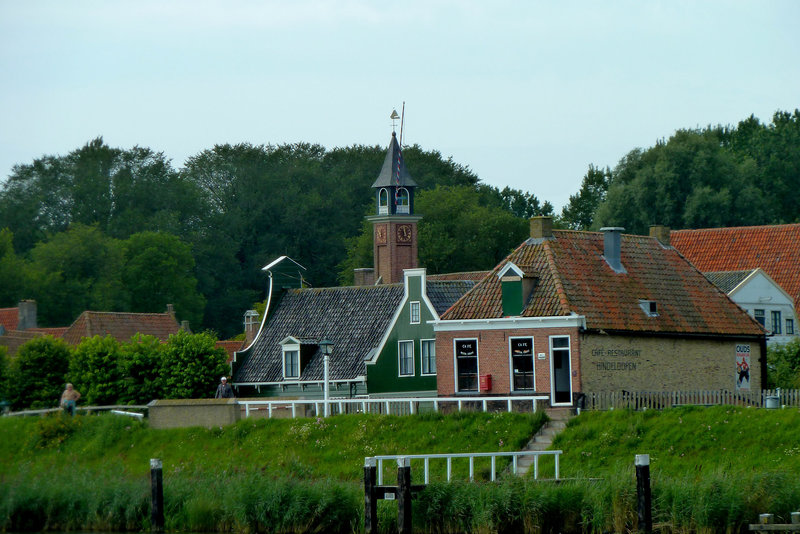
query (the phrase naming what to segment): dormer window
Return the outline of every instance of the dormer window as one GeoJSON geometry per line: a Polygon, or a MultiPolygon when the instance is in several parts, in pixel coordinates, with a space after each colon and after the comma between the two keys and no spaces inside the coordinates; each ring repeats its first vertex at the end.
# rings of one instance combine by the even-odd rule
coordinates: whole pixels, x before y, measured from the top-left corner
{"type": "Polygon", "coordinates": [[[379,191],[379,202],[378,211],[379,215],[385,215],[389,213],[389,195],[387,189],[383,188],[379,191]]]}
{"type": "Polygon", "coordinates": [[[309,340],[305,341],[295,337],[289,336],[279,343],[282,353],[283,378],[289,380],[294,380],[299,379],[303,371],[303,367],[307,364],[312,354],[318,350],[317,346],[309,340]]]}
{"type": "Polygon", "coordinates": [[[641,308],[648,317],[658,317],[659,315],[657,303],[656,301],[646,300],[640,300],[639,304],[641,308]]]}
{"type": "Polygon", "coordinates": [[[397,189],[396,196],[396,213],[409,214],[409,194],[406,188],[401,187],[397,189]]]}
{"type": "Polygon", "coordinates": [[[284,378],[290,379],[294,378],[295,379],[300,377],[300,356],[299,346],[295,349],[288,349],[284,346],[283,355],[284,378]]]}

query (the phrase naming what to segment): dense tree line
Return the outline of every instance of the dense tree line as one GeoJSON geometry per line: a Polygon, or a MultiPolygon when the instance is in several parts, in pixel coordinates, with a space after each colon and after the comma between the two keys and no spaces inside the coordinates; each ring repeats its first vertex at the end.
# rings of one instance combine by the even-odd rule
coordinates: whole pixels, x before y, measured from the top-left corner
{"type": "Polygon", "coordinates": [[[4,347],[0,347],[0,400],[7,400],[13,409],[56,407],[66,383],[71,382],[82,395],[82,405],[146,404],[154,399],[212,398],[220,376],[228,374],[227,352],[215,347],[216,338],[207,333],[193,334],[181,331],[162,344],[156,337],[137,335],[128,342],[120,343],[110,336],[86,338],[76,347],[71,347],[62,340],[47,336],[36,338],[21,346],[15,358],[9,360],[4,347]]]}
{"type": "MultiPolygon", "coordinates": [[[[383,163],[386,148],[358,146],[328,150],[318,145],[218,145],[189,158],[183,169],[176,170],[163,154],[139,146],[128,150],[109,147],[99,137],[65,156],[44,156],[27,165],[16,165],[0,190],[0,274],[5,282],[0,289],[0,306],[13,306],[22,297],[38,300],[41,325],[69,325],[83,309],[162,312],[168,303],[174,304],[179,319],[189,319],[193,329],[212,328],[225,338],[241,331],[242,313],[263,297],[265,282],[261,267],[281,255],[288,255],[307,268],[307,281],[314,286],[335,285],[346,265],[371,266],[371,258],[360,259],[348,250],[348,243],[357,240],[373,201],[371,186],[383,163]]],[[[440,195],[431,210],[461,207],[467,196],[477,209],[470,224],[485,227],[476,235],[505,253],[518,241],[518,231],[494,244],[494,236],[510,226],[521,229],[524,217],[553,210],[532,194],[508,188],[502,190],[482,184],[473,172],[438,153],[413,146],[404,148],[404,157],[421,192],[450,187],[457,195],[440,195]]],[[[436,260],[442,253],[424,245],[420,257],[429,258],[434,269],[490,268],[498,258],[498,253],[474,255],[471,249],[448,254],[446,264],[436,260]]],[[[433,236],[432,225],[446,223],[446,216],[432,216],[420,228],[433,236]]]]}
{"type": "Polygon", "coordinates": [[[562,225],[573,228],[597,229],[602,226],[622,226],[632,233],[646,234],[650,224],[664,224],[676,229],[789,223],[800,221],[800,111],[775,113],[770,124],[764,124],[752,116],[733,127],[725,126],[680,130],[667,140],[645,150],[637,148],[625,155],[613,170],[590,167],[579,192],[572,196],[560,215],[562,225]]]}

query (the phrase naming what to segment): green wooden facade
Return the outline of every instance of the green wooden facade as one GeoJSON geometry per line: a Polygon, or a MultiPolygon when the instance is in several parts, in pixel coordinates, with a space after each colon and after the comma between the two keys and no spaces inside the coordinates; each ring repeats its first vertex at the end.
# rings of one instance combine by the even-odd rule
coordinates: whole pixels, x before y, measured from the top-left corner
{"type": "Polygon", "coordinates": [[[394,319],[375,355],[371,360],[366,362],[368,392],[372,396],[402,396],[411,392],[417,396],[427,394],[432,396],[436,394],[437,384],[435,370],[435,352],[428,355],[434,366],[427,374],[423,372],[423,341],[431,341],[428,345],[432,351],[435,346],[435,337],[433,325],[429,322],[439,318],[425,293],[425,269],[420,269],[405,270],[405,297],[398,309],[394,319]],[[407,350],[409,341],[412,348],[412,367],[405,366],[404,373],[401,373],[401,342],[407,350]],[[419,307],[419,315],[412,318],[412,309],[415,305],[419,307]]]}

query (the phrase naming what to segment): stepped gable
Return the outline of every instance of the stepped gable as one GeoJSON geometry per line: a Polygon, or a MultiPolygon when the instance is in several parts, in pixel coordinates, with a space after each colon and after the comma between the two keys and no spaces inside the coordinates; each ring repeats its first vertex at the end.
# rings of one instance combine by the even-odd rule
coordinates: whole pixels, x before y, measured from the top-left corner
{"type": "Polygon", "coordinates": [[[760,268],[765,272],[794,299],[795,307],[800,308],[800,223],[790,224],[672,231],[669,243],[702,272],[736,271],[760,268]]]}
{"type": "MultiPolygon", "coordinates": [[[[366,375],[364,360],[379,344],[404,296],[404,288],[402,284],[286,290],[252,346],[236,355],[236,360],[242,363],[236,369],[234,380],[237,384],[250,383],[284,382],[281,341],[291,336],[306,344],[316,344],[325,337],[333,343],[333,351],[330,357],[329,380],[347,380],[366,375]]],[[[302,370],[298,381],[319,380],[323,379],[323,354],[317,349],[302,370]]]]}
{"type": "Polygon", "coordinates": [[[673,333],[762,335],[761,327],[672,248],[662,246],[657,239],[645,236],[621,235],[621,262],[626,272],[616,273],[604,259],[604,234],[600,232],[553,230],[552,237],[544,239],[529,239],[514,251],[489,274],[441,317],[446,320],[499,318],[503,316],[501,284],[497,274],[510,260],[528,276],[536,278],[536,284],[521,315],[527,317],[581,315],[585,317],[587,329],[599,330],[673,333]],[[640,307],[640,300],[656,301],[659,315],[650,318],[640,307]]]}
{"type": "Polygon", "coordinates": [[[163,342],[167,341],[169,336],[178,332],[180,328],[172,313],[129,313],[84,311],[67,330],[62,337],[68,344],[75,345],[79,344],[83,338],[89,337],[110,335],[118,341],[123,342],[127,341],[137,333],[154,336],[163,342]]]}

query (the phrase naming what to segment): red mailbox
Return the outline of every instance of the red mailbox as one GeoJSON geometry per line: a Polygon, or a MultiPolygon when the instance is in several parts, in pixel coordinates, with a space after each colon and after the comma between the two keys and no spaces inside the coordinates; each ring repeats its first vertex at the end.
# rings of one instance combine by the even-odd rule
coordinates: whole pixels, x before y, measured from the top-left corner
{"type": "Polygon", "coordinates": [[[484,375],[480,375],[479,382],[480,392],[487,392],[491,390],[492,386],[492,374],[486,374],[484,375]]]}

